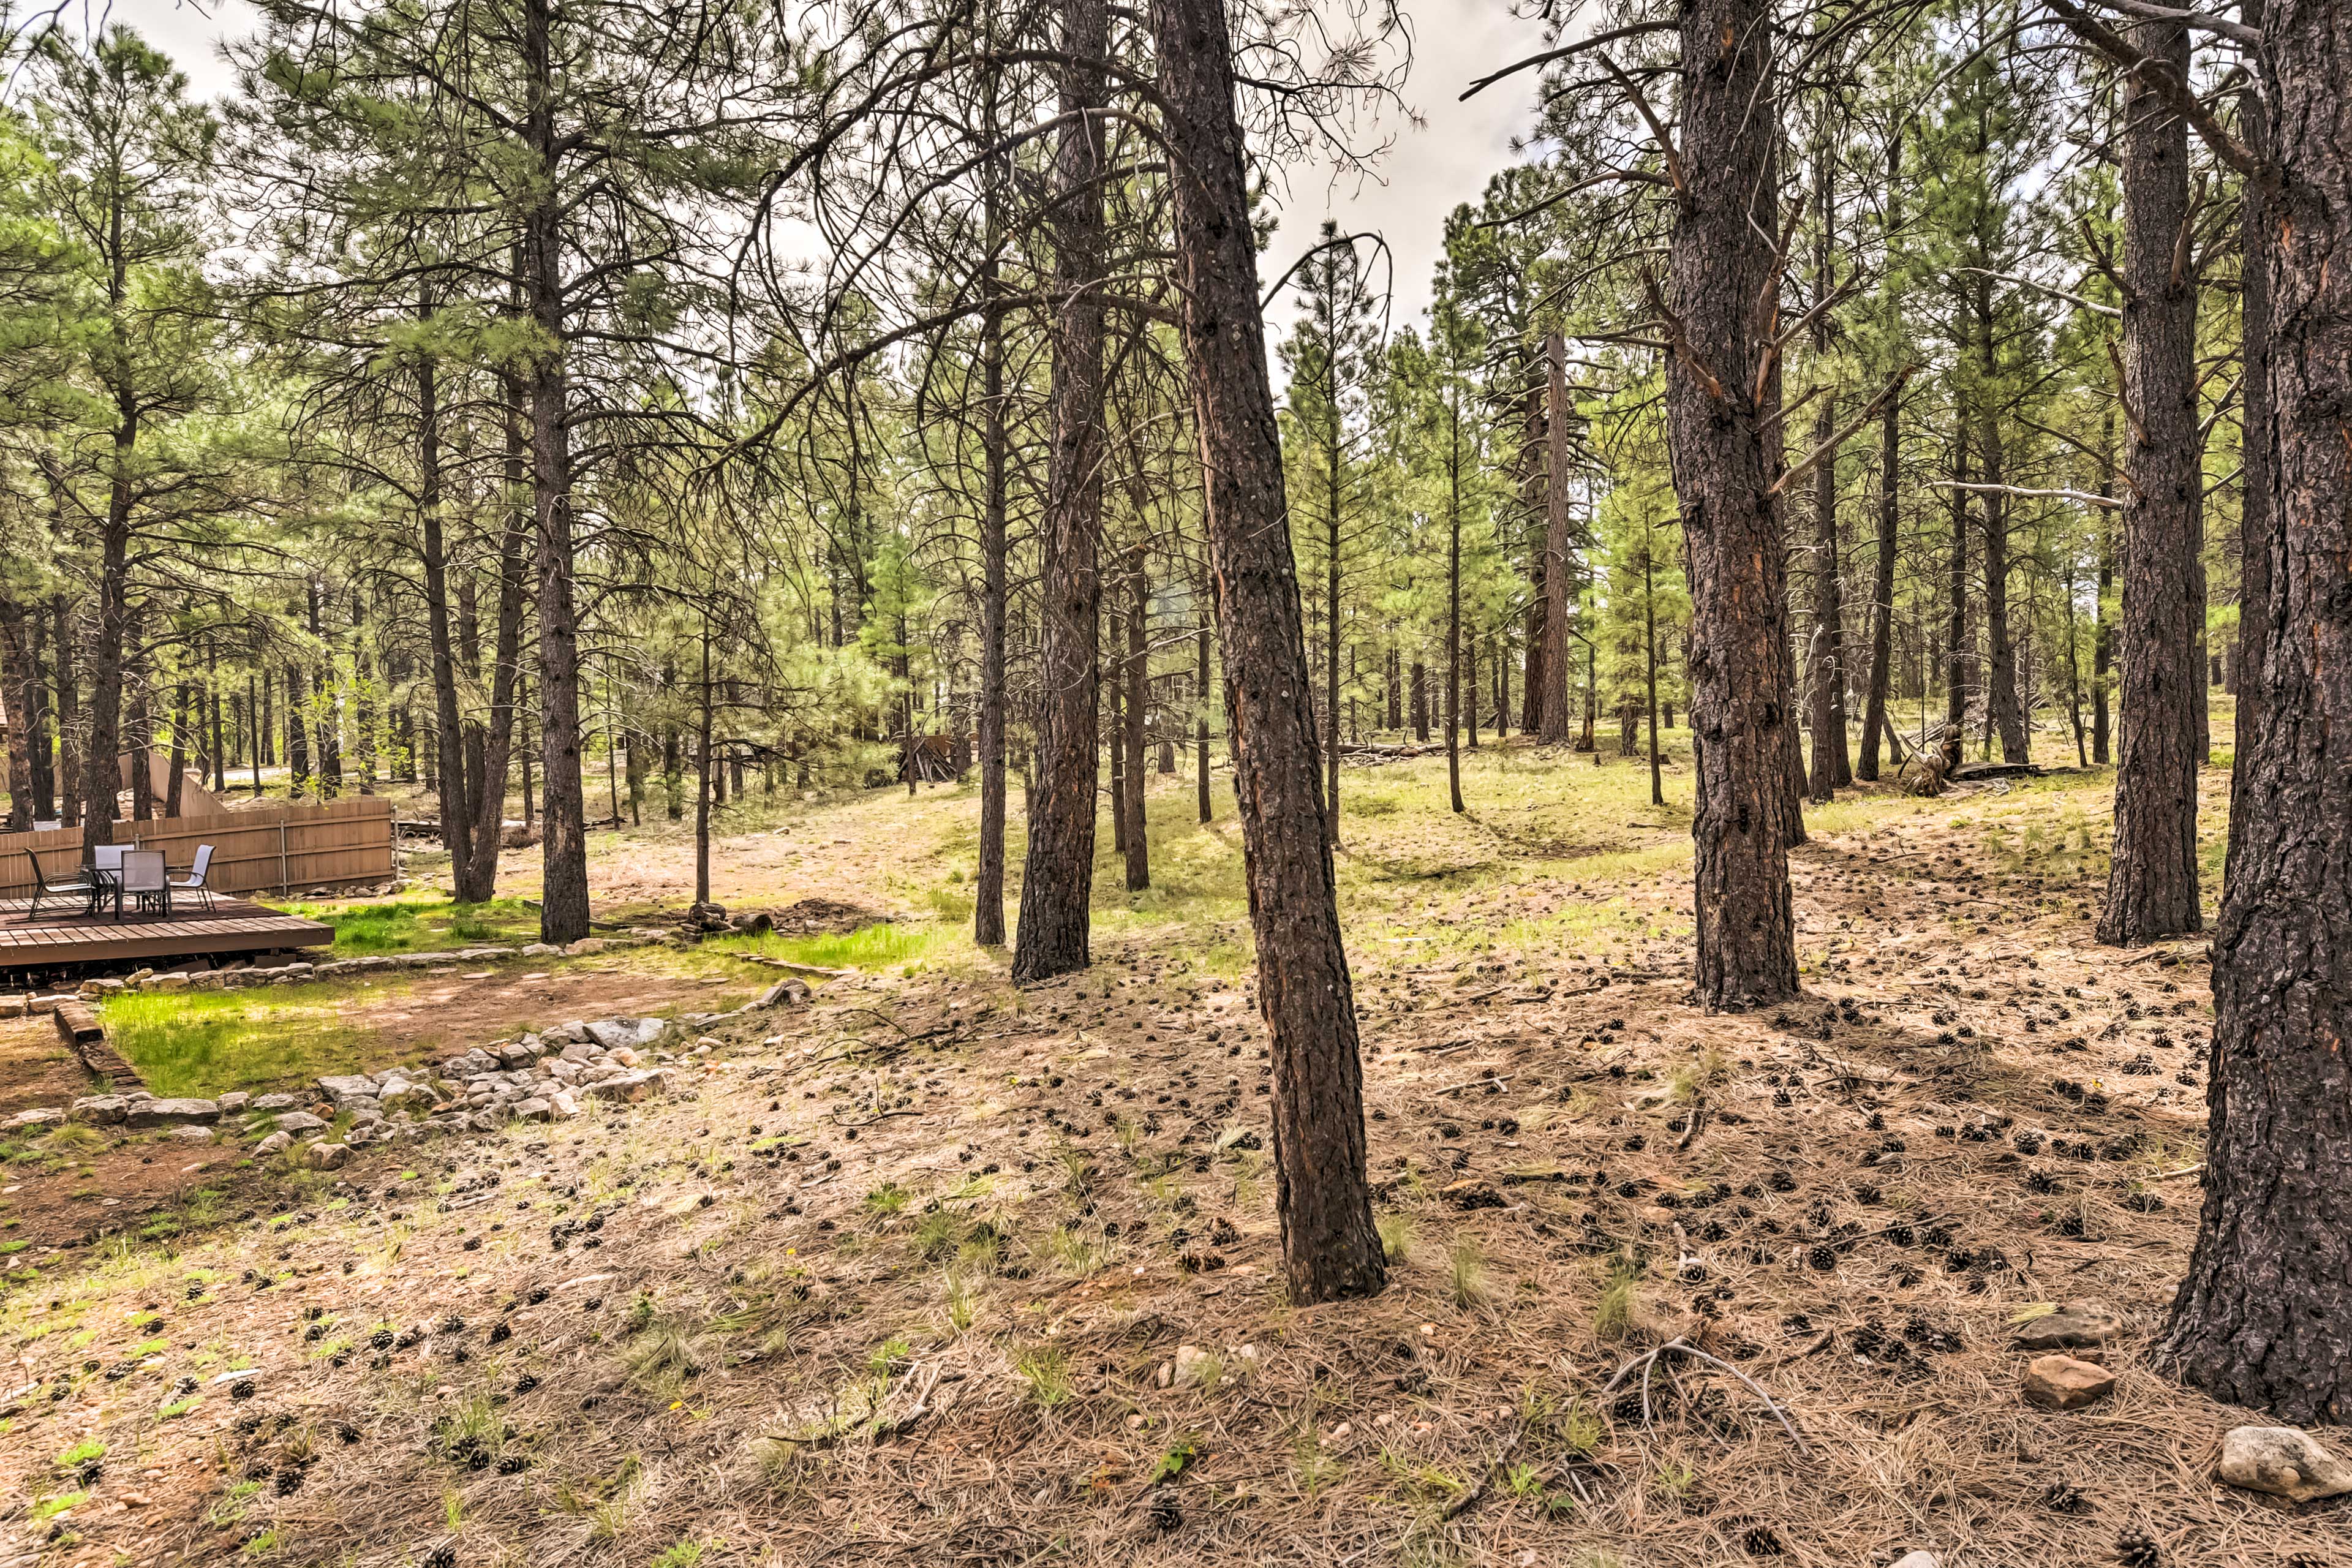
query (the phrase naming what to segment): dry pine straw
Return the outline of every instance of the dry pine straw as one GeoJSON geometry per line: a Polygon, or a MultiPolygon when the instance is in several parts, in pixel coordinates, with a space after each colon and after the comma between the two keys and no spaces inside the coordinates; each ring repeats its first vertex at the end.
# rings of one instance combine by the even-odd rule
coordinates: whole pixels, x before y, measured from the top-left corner
{"type": "MultiPolygon", "coordinates": [[[[1536,987],[1454,964],[1366,974],[1367,1081],[1381,1212],[1411,1223],[1410,1255],[1378,1300],[1294,1310],[1278,1299],[1270,1169],[1233,1131],[1263,1127],[1261,1035],[1245,991],[1137,950],[1019,1002],[987,977],[876,981],[737,1031],[735,1062],[681,1100],[363,1159],[335,1209],[322,1189],[162,1254],[126,1252],[19,1291],[6,1319],[35,1390],[4,1437],[8,1484],[22,1500],[72,1489],[52,1458],[87,1437],[108,1444],[103,1473],[43,1556],[54,1563],[223,1563],[259,1534],[256,1558],[291,1563],[643,1564],[684,1543],[706,1564],[1147,1563],[1875,1563],[1926,1546],[1949,1568],[2113,1563],[2128,1531],[2176,1564],[2349,1563],[2340,1507],[2294,1513],[2211,1482],[2219,1434],[2242,1418],[2147,1371],[2145,1348],[2193,1233],[2195,1142],[2207,994],[2201,959],[2095,951],[2073,911],[1972,938],[1948,936],[1939,890],[1894,879],[1885,839],[1809,851],[1799,895],[1815,973],[1809,999],[1771,1016],[1702,1016],[1675,981],[1611,983],[1578,965],[1536,987]],[[2101,1299],[2128,1319],[2114,1398],[2068,1415],[2024,1406],[2008,1320],[2032,1301],[2101,1299]],[[1681,1357],[1614,1400],[1599,1393],[1624,1362],[1678,1335],[1741,1368],[1790,1413],[1804,1456],[1739,1382],[1681,1357]],[[192,1413],[159,1420],[176,1379],[257,1366],[250,1399],[214,1385],[192,1413]],[[1179,1343],[1221,1358],[1213,1386],[1155,1386],[1179,1343]],[[105,1376],[147,1338],[170,1342],[151,1367],[105,1376]],[[1623,1323],[1600,1310],[1612,1279],[1633,1280],[1623,1323]],[[375,1326],[425,1332],[380,1355],[365,1342],[375,1326]],[[2074,1512],[2046,1506],[2053,1485],[2080,1489],[2074,1512]]],[[[10,1529],[29,1548],[52,1531],[20,1511],[10,1529]]]]}

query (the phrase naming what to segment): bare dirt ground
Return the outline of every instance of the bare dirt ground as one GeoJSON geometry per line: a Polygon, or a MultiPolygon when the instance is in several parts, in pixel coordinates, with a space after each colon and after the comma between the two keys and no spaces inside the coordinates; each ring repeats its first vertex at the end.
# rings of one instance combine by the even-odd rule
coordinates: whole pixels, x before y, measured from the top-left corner
{"type": "MultiPolygon", "coordinates": [[[[815,1005],[746,1017],[683,1096],[489,1137],[371,1153],[335,1175],[265,1172],[275,1201],[154,1246],[113,1245],[17,1279],[0,1321],[22,1367],[0,1461],[26,1560],[58,1565],[255,1562],[420,1564],[1176,1563],[1884,1564],[1917,1547],[1953,1568],[2013,1564],[2319,1564],[2347,1562],[2342,1503],[2295,1510],[2212,1481],[2219,1434],[2246,1418],[2165,1381],[2145,1357],[2193,1233],[2210,998],[2200,943],[2121,952],[2092,945],[2107,796],[2099,774],[1931,802],[1873,797],[1822,811],[1795,866],[1807,998],[1769,1014],[1706,1016],[1687,1003],[1687,853],[1617,766],[1567,807],[1521,796],[1561,781],[1525,756],[1486,761],[1480,823],[1429,812],[1430,768],[1349,774],[1360,815],[1342,868],[1364,1025],[1371,1162],[1393,1278],[1376,1300],[1295,1310],[1279,1292],[1263,1057],[1224,834],[1187,824],[1181,791],[1156,804],[1154,892],[1105,903],[1092,972],[1024,993],[942,928],[924,960],[823,986],[815,1005]],[[2013,1323],[2040,1302],[2103,1301],[2126,1326],[2104,1352],[2116,1393],[2074,1414],[2026,1405],[2013,1323]],[[1742,1374],[1674,1353],[1641,1358],[1679,1339],[1742,1374]],[[1528,841],[1590,853],[1528,862],[1528,841]]],[[[912,911],[952,898],[966,797],[834,813],[869,886],[814,868],[804,889],[912,911]]],[[[2207,776],[2208,828],[2218,837],[2227,778],[2207,776]]]]}

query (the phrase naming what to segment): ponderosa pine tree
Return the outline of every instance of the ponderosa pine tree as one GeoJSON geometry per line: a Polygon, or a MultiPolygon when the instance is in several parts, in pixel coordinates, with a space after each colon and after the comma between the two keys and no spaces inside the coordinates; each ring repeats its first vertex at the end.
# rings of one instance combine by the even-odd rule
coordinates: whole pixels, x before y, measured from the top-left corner
{"type": "Polygon", "coordinates": [[[1241,132],[1235,111],[1233,45],[1223,0],[1152,0],[1150,15],[1171,183],[1181,330],[1202,457],[1205,530],[1216,601],[1257,964],[1257,1000],[1271,1037],[1274,1149],[1284,1268],[1292,1299],[1301,1304],[1375,1294],[1386,1282],[1383,1249],[1370,1211],[1356,1009],[1337,907],[1333,861],[1318,793],[1319,760],[1275,403],[1268,374],[1241,132]]]}
{"type": "Polygon", "coordinates": [[[1788,849],[1802,835],[1795,813],[1787,667],[1785,542],[1777,482],[1777,379],[1771,373],[1778,287],[1776,163],[1780,117],[1774,17],[1766,0],[1683,0],[1679,7],[1681,114],[1672,176],[1677,185],[1665,305],[1675,346],[1666,358],[1665,407],[1674,489],[1681,504],[1693,613],[1688,658],[1691,721],[1697,763],[1694,819],[1698,999],[1708,1008],[1741,1008],[1790,995],[1799,988],[1788,849]]]}
{"type": "Polygon", "coordinates": [[[89,470],[102,493],[88,500],[71,481],[52,484],[77,536],[89,541],[94,602],[81,661],[87,671],[87,738],[71,791],[79,805],[86,861],[119,814],[128,637],[132,619],[132,544],[152,505],[187,488],[193,477],[153,456],[163,429],[208,405],[218,393],[219,368],[207,352],[210,332],[198,264],[207,244],[202,226],[219,132],[214,115],[187,99],[187,79],[134,33],[118,25],[80,47],[54,33],[41,54],[37,118],[49,160],[44,184],[49,205],[70,247],[66,256],[91,327],[87,368],[100,395],[71,445],[89,453],[68,462],[89,470]]]}
{"type": "MultiPolygon", "coordinates": [[[[2100,942],[2126,947],[2201,928],[2196,829],[2198,801],[2197,695],[2203,688],[2202,606],[2192,593],[2194,560],[2201,547],[2202,441],[2197,401],[2197,278],[2183,261],[2181,235],[2190,216],[2187,122],[2144,72],[2133,77],[2123,111],[2121,165],[2124,208],[2124,402],[2129,431],[2126,441],[2119,749],[2111,872],[2097,931],[2100,942]]],[[[2159,69],[2186,81],[2190,43],[2185,26],[2168,21],[2141,26],[2132,41],[2159,69]]]]}
{"type": "MultiPolygon", "coordinates": [[[[2197,1244],[2158,1354],[2214,1396],[2304,1424],[2352,1422],[2352,1126],[2343,1110],[2352,1100],[2352,948],[2342,936],[2343,897],[2352,862],[2352,604],[2342,589],[2352,577],[2352,457],[2345,447],[2343,388],[2352,384],[2352,271],[2342,264],[2352,244],[2352,35],[2332,0],[2270,0],[2260,15],[2264,142],[2252,149],[2207,134],[2236,169],[2262,185],[2262,207],[2273,216],[2258,246],[2273,326],[2266,362],[2271,425],[2249,437],[2268,443],[2267,586],[2245,683],[2257,684],[2263,721],[2236,763],[2244,774],[2213,946],[2214,1031],[2204,1202],[2197,1244]]],[[[2132,39],[2160,62],[2181,58],[2167,23],[2147,24],[2132,39]]],[[[2151,83],[2177,111],[2184,106],[2185,74],[2151,83]]]]}
{"type": "Polygon", "coordinates": [[[1097,797],[1101,520],[1105,467],[1102,279],[1106,248],[1102,194],[1108,19],[1103,0],[1074,0],[1063,9],[1058,75],[1061,115],[1055,163],[1055,198],[1046,226],[1053,255],[1051,434],[1042,549],[1037,751],[1039,779],[1032,795],[1013,967],[1017,983],[1041,982],[1087,966],[1097,797]]]}

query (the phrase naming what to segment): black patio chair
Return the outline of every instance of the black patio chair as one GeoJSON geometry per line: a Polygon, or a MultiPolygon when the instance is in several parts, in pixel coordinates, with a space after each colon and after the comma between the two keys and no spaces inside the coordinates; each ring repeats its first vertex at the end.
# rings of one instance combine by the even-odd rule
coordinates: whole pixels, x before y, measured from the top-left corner
{"type": "Polygon", "coordinates": [[[37,918],[40,900],[46,895],[68,895],[80,898],[88,908],[100,889],[99,884],[84,876],[79,864],[68,879],[52,881],[42,871],[37,855],[29,847],[23,851],[30,863],[34,891],[26,920],[37,918]]]}

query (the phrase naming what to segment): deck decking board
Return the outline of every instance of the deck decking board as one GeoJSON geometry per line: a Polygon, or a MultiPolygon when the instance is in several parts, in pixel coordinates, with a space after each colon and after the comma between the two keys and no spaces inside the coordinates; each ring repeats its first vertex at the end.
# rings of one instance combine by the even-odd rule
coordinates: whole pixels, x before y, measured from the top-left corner
{"type": "Polygon", "coordinates": [[[175,910],[172,917],[114,921],[110,915],[85,916],[73,904],[56,904],[33,917],[28,900],[0,900],[0,968],[206,956],[229,956],[260,951],[323,946],[332,942],[332,928],[239,900],[216,898],[211,910],[175,910]]]}

